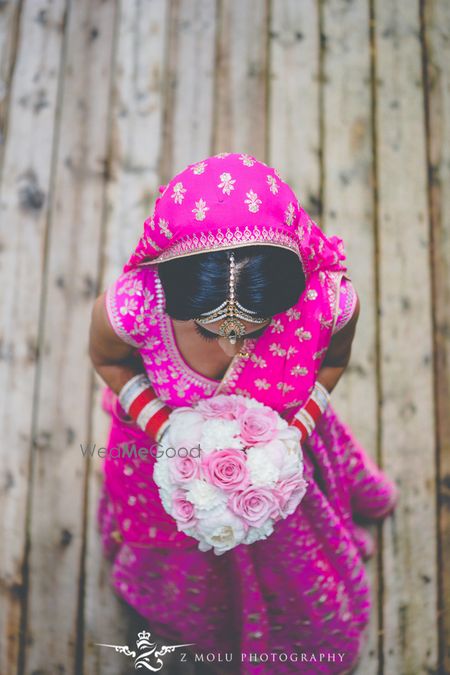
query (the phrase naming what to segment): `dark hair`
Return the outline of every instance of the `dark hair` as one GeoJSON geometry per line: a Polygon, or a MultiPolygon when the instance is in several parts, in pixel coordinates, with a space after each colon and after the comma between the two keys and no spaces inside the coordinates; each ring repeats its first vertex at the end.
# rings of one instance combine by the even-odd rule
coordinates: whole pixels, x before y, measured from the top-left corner
{"type": "MultiPolygon", "coordinates": [[[[237,300],[247,309],[257,312],[257,316],[268,317],[284,311],[296,304],[305,287],[305,280],[300,260],[294,252],[277,247],[256,245],[235,249],[236,274],[235,287],[237,300]]],[[[229,271],[229,251],[217,251],[180,258],[159,264],[158,270],[166,300],[166,311],[173,319],[184,320],[192,319],[220,305],[228,297],[229,271]]]]}

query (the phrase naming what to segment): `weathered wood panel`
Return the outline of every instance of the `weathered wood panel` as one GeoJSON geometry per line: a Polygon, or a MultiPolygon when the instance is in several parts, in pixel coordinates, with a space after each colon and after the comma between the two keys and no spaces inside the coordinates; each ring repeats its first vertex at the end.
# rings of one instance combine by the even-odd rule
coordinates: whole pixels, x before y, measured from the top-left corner
{"type": "Polygon", "coordinates": [[[284,178],[296,191],[300,202],[313,218],[319,218],[321,211],[321,166],[320,162],[321,140],[319,94],[320,58],[318,5],[314,0],[301,1],[287,0],[273,3],[269,31],[269,81],[268,162],[280,170],[284,178]]]}
{"type": "Polygon", "coordinates": [[[217,9],[215,0],[177,0],[173,3],[169,26],[170,29],[166,84],[164,150],[162,160],[161,172],[164,181],[170,180],[176,173],[184,169],[187,165],[202,159],[210,154],[213,140],[214,88],[215,81],[216,15],[217,9]]]}
{"type": "Polygon", "coordinates": [[[383,615],[385,671],[387,675],[402,673],[427,673],[437,668],[435,462],[434,433],[431,301],[424,111],[419,12],[419,3],[387,0],[375,0],[376,96],[376,124],[378,181],[381,371],[381,434],[383,464],[388,473],[396,479],[401,491],[400,503],[393,517],[387,520],[383,529],[383,615]]]}
{"type": "MultiPolygon", "coordinates": [[[[323,55],[323,168],[324,172],[323,225],[327,232],[341,236],[346,244],[349,273],[360,298],[361,310],[349,366],[333,395],[334,407],[368,453],[376,460],[377,442],[377,368],[376,315],[377,311],[374,220],[371,73],[369,6],[367,0],[327,0],[323,5],[322,15],[323,55]]],[[[378,645],[379,633],[377,556],[365,563],[370,576],[372,591],[372,610],[369,639],[358,669],[362,675],[378,673],[378,645]]],[[[370,531],[376,540],[376,526],[371,526],[370,531]]]]}
{"type": "Polygon", "coordinates": [[[114,88],[111,103],[111,139],[108,172],[106,212],[107,219],[104,250],[104,272],[103,285],[113,280],[124,264],[141,233],[144,219],[148,216],[150,204],[159,196],[160,168],[162,149],[163,125],[161,91],[163,84],[167,30],[166,19],[169,3],[160,0],[150,3],[134,1],[121,4],[115,60],[114,88]]]}
{"type": "Polygon", "coordinates": [[[213,147],[215,152],[245,152],[264,160],[267,147],[266,135],[267,101],[267,66],[268,60],[267,41],[268,19],[268,0],[241,0],[237,2],[228,2],[221,0],[219,4],[218,23],[218,42],[216,66],[215,111],[215,121],[213,147]]]}
{"type": "Polygon", "coordinates": [[[450,125],[450,4],[445,0],[429,0],[425,5],[424,20],[428,93],[427,102],[429,146],[429,175],[432,235],[431,250],[432,254],[431,263],[434,284],[435,356],[438,460],[439,466],[440,540],[440,581],[439,608],[441,613],[440,632],[442,673],[450,673],[450,125]]]}
{"type": "MultiPolygon", "coordinates": [[[[103,290],[121,271],[123,265],[141,233],[143,223],[156,196],[160,180],[159,167],[163,144],[164,69],[167,44],[168,3],[163,0],[145,3],[136,1],[121,3],[117,17],[112,96],[111,100],[104,94],[110,108],[109,125],[110,146],[106,166],[106,199],[103,207],[104,231],[101,267],[96,270],[99,289],[103,290]]],[[[126,644],[133,618],[116,596],[110,581],[111,564],[103,558],[97,522],[97,511],[103,476],[101,458],[93,456],[88,492],[87,535],[85,570],[86,578],[84,615],[85,633],[84,673],[92,674],[110,673],[116,675],[129,672],[126,658],[116,654],[114,650],[98,647],[95,643],[126,644]]],[[[110,418],[101,410],[101,395],[104,385],[97,376],[92,404],[92,431],[90,441],[99,447],[106,444],[110,418]]],[[[136,639],[135,631],[131,639],[136,639]]]]}
{"type": "MultiPolygon", "coordinates": [[[[20,32],[11,90],[0,193],[1,237],[2,243],[0,277],[2,292],[0,382],[0,446],[3,488],[0,493],[1,532],[0,567],[0,671],[6,675],[16,672],[21,626],[21,601],[27,591],[23,568],[26,540],[27,505],[29,492],[30,455],[32,438],[34,393],[39,335],[39,317],[43,269],[45,262],[45,242],[51,185],[52,157],[58,89],[58,79],[61,66],[65,7],[64,0],[53,2],[41,1],[25,2],[21,12],[20,32]]],[[[36,438],[35,452],[43,439],[36,438]]]]}
{"type": "Polygon", "coordinates": [[[81,651],[77,649],[79,606],[83,585],[81,561],[83,552],[84,488],[88,465],[78,447],[88,437],[91,371],[86,342],[91,307],[96,294],[96,272],[101,234],[102,201],[107,141],[106,126],[115,2],[81,0],[71,5],[66,29],[67,41],[61,91],[59,128],[55,159],[40,340],[40,366],[36,392],[35,412],[37,445],[33,467],[30,524],[31,549],[29,559],[30,580],[28,598],[26,664],[27,672],[51,673],[75,671],[81,651]]]}
{"type": "Polygon", "coordinates": [[[18,0],[13,0],[10,2],[0,4],[0,176],[1,172],[2,160],[6,128],[6,117],[8,109],[9,91],[13,67],[15,62],[17,43],[17,30],[20,12],[20,6],[18,0]]]}

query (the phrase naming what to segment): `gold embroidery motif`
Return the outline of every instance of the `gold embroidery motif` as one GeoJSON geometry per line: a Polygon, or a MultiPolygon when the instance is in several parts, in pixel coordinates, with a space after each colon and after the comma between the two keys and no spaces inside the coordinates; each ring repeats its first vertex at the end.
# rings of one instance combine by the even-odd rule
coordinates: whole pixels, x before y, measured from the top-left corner
{"type": "Polygon", "coordinates": [[[172,234],[169,229],[169,224],[167,220],[163,218],[159,218],[159,226],[161,233],[165,235],[167,239],[171,239],[173,235],[172,234]]]}
{"type": "Polygon", "coordinates": [[[331,328],[333,323],[333,319],[328,320],[324,319],[323,314],[321,314],[319,318],[319,321],[322,328],[331,328]]]}
{"type": "Polygon", "coordinates": [[[300,318],[301,314],[299,311],[294,309],[295,308],[291,308],[287,310],[286,314],[289,320],[290,321],[297,320],[300,318]]]}
{"type": "Polygon", "coordinates": [[[230,195],[232,190],[234,190],[234,183],[236,183],[236,179],[233,179],[230,173],[226,172],[220,175],[221,182],[217,185],[221,189],[224,194],[230,195]]]}
{"type": "Polygon", "coordinates": [[[168,354],[165,350],[161,349],[154,354],[154,360],[157,365],[161,365],[161,363],[166,362],[168,359],[168,354]]]}
{"type": "Polygon", "coordinates": [[[183,202],[184,198],[184,194],[186,193],[186,189],[184,187],[182,182],[178,182],[174,185],[173,190],[173,192],[171,196],[171,197],[174,201],[176,204],[180,204],[183,202]]]}
{"type": "Polygon", "coordinates": [[[265,368],[267,367],[267,363],[265,359],[259,356],[252,354],[254,355],[251,355],[250,359],[255,367],[265,368]]]}
{"type": "Polygon", "coordinates": [[[301,327],[295,331],[295,334],[298,338],[300,342],[304,341],[305,340],[310,340],[312,336],[311,332],[305,330],[301,327]]]}
{"type": "Polygon", "coordinates": [[[161,250],[161,248],[148,236],[146,236],[145,239],[148,244],[155,249],[156,252],[160,252],[161,250]]]}
{"type": "Polygon", "coordinates": [[[269,389],[271,385],[266,379],[262,378],[263,379],[259,378],[255,380],[255,386],[259,389],[265,390],[269,389]]]}
{"type": "Polygon", "coordinates": [[[280,344],[276,343],[272,343],[269,347],[269,349],[272,353],[274,356],[278,356],[282,357],[286,355],[286,350],[282,348],[280,344]]]}
{"type": "Polygon", "coordinates": [[[239,158],[243,163],[246,166],[250,167],[254,165],[254,160],[251,156],[246,153],[242,153],[239,158]]]}
{"type": "Polygon", "coordinates": [[[248,204],[248,210],[253,213],[255,213],[259,211],[259,205],[262,204],[262,201],[258,196],[253,190],[248,190],[250,191],[246,193],[247,198],[248,199],[244,200],[244,203],[248,204]]]}
{"type": "Polygon", "coordinates": [[[279,391],[280,389],[283,394],[288,393],[288,392],[293,390],[295,388],[294,387],[283,382],[278,382],[277,384],[277,388],[279,391]]]}
{"type": "Polygon", "coordinates": [[[123,304],[120,308],[120,313],[124,316],[130,315],[131,316],[135,316],[135,313],[138,308],[138,304],[136,300],[133,298],[126,298],[123,304]]]}
{"type": "Polygon", "coordinates": [[[308,368],[304,367],[297,365],[298,366],[294,366],[291,370],[291,375],[296,376],[300,375],[303,376],[308,374],[308,368]]]}
{"type": "Polygon", "coordinates": [[[155,380],[156,384],[159,385],[167,384],[169,382],[169,378],[167,373],[165,370],[161,370],[156,373],[155,380]]]}
{"type": "Polygon", "coordinates": [[[191,169],[195,175],[199,175],[203,173],[207,165],[208,164],[203,161],[195,164],[191,169]]]}
{"type": "Polygon", "coordinates": [[[195,208],[191,210],[195,215],[196,220],[200,221],[204,220],[206,216],[206,212],[210,208],[206,205],[206,201],[201,198],[199,200],[195,202],[195,208]]]}
{"type": "Polygon", "coordinates": [[[271,332],[276,333],[280,333],[284,332],[285,329],[280,319],[275,319],[269,324],[271,332]]]}
{"type": "Polygon", "coordinates": [[[237,394],[251,398],[251,394],[247,390],[239,388],[235,388],[237,389],[235,390],[237,394]]]}
{"type": "Polygon", "coordinates": [[[277,194],[279,189],[278,183],[276,181],[274,177],[270,174],[268,175],[267,176],[267,182],[269,186],[270,192],[273,194],[277,194]]]}
{"type": "Polygon", "coordinates": [[[290,226],[293,224],[295,215],[295,210],[294,205],[291,201],[285,211],[285,219],[284,221],[286,225],[290,226]]]}

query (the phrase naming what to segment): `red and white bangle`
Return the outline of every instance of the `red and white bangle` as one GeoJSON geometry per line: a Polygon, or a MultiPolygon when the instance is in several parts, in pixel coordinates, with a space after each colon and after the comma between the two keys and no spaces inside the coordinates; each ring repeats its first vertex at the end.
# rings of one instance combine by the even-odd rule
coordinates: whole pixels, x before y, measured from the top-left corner
{"type": "Polygon", "coordinates": [[[149,434],[159,441],[168,425],[168,420],[171,409],[162,402],[157,396],[152,387],[148,378],[145,374],[139,374],[130,379],[122,388],[119,393],[118,398],[122,407],[127,413],[145,433],[149,434]]]}
{"type": "Polygon", "coordinates": [[[318,420],[325,410],[330,401],[330,394],[323,385],[316,381],[313,391],[305,406],[300,409],[295,415],[290,424],[297,427],[301,433],[301,441],[303,442],[311,434],[315,427],[318,420]]]}

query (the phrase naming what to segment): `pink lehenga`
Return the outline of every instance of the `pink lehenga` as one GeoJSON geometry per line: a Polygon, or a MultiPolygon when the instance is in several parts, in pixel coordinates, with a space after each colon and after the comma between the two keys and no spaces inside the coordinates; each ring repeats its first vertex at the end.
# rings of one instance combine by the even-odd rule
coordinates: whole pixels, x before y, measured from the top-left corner
{"type": "MultiPolygon", "coordinates": [[[[335,237],[327,238],[299,205],[276,171],[248,156],[222,154],[191,166],[169,182],[144,228],[144,234],[123,273],[107,290],[106,305],[112,327],[121,338],[137,349],[157,394],[172,407],[186,406],[219,393],[249,395],[269,405],[288,418],[308,400],[332,335],[350,318],[355,295],[346,268],[342,241],[335,237]],[[246,341],[246,358],[236,356],[220,383],[191,370],[178,349],[155,263],[175,256],[259,243],[277,245],[297,251],[305,272],[306,288],[295,306],[275,316],[261,338],[246,341]],[[265,210],[265,224],[247,226],[249,211],[275,195],[282,211],[265,210]],[[223,223],[223,196],[231,196],[230,180],[238,206],[233,210],[232,226],[223,223]],[[198,218],[199,208],[212,210],[219,208],[209,228],[198,218]],[[197,215],[189,222],[176,214],[182,203],[197,215]],[[210,183],[198,181],[225,159],[226,167],[218,169],[210,183]],[[241,177],[245,186],[241,195],[238,190],[241,177]],[[241,201],[246,212],[239,212],[241,201]]],[[[192,643],[195,654],[234,654],[229,667],[232,673],[348,673],[353,669],[361,653],[371,610],[370,587],[363,561],[373,554],[373,541],[368,532],[356,524],[353,517],[382,518],[392,511],[399,496],[395,484],[374,464],[330,405],[303,447],[307,491],[296,512],[278,524],[270,538],[247,546],[241,545],[220,556],[199,551],[195,540],[178,531],[173,520],[163,510],[152,475],[154,458],[108,453],[104,465],[105,482],[98,513],[105,555],[111,560],[113,588],[148,622],[149,630],[175,644],[192,643]]],[[[111,428],[107,447],[151,447],[152,441],[124,415],[113,392],[106,388],[103,407],[111,414],[111,428]]]]}

